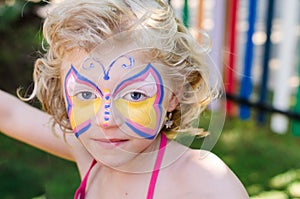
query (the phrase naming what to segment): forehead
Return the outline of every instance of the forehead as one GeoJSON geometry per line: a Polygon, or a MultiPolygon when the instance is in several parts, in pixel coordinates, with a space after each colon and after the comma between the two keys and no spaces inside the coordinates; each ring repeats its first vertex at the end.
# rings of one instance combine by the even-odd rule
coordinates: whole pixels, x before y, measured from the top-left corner
{"type": "Polygon", "coordinates": [[[152,56],[155,52],[154,48],[144,44],[140,39],[133,38],[132,35],[125,34],[121,34],[106,40],[97,46],[90,52],[86,52],[85,50],[78,48],[68,52],[66,57],[63,59],[62,70],[62,78],[64,78],[72,66],[77,70],[79,74],[98,84],[99,82],[106,83],[111,83],[115,81],[120,80],[140,72],[150,63],[158,72],[162,76],[164,76],[164,72],[166,68],[160,61],[152,56]]]}
{"type": "Polygon", "coordinates": [[[104,55],[101,53],[95,52],[91,53],[87,53],[84,51],[79,49],[75,49],[63,60],[62,69],[62,74],[64,77],[71,68],[75,68],[79,74],[84,76],[88,78],[93,81],[107,80],[114,80],[116,75],[119,79],[123,76],[126,76],[137,73],[144,69],[150,62],[157,69],[164,67],[152,58],[146,53],[150,53],[147,51],[141,51],[141,50],[122,53],[118,54],[119,53],[111,52],[110,54],[104,55]]]}

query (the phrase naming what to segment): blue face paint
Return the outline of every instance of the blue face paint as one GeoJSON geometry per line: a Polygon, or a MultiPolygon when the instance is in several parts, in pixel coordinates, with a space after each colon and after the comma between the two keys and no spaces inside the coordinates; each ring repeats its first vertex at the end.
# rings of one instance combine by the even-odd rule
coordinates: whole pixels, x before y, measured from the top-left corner
{"type": "MultiPolygon", "coordinates": [[[[108,89],[104,89],[105,93],[99,88],[97,84],[99,82],[94,82],[85,77],[78,72],[72,64],[70,69],[66,75],[64,83],[66,100],[67,104],[67,111],[72,128],[76,136],[77,137],[88,130],[91,126],[91,119],[100,108],[103,100],[104,102],[105,109],[104,116],[104,125],[107,125],[110,119],[110,93],[108,89]],[[84,93],[89,93],[92,91],[98,95],[95,99],[78,99],[78,94],[76,89],[80,90],[79,94],[84,93]],[[82,90],[83,85],[86,90],[82,90]]],[[[132,68],[134,64],[134,60],[131,56],[123,55],[113,61],[109,66],[106,71],[104,67],[100,62],[95,62],[100,64],[104,74],[103,78],[105,81],[109,80],[109,73],[111,69],[120,58],[126,58],[129,60],[129,64],[123,63],[121,66],[126,69],[132,68]]],[[[82,66],[83,69],[88,70],[95,69],[95,63],[85,64],[91,59],[87,59],[82,66]]]]}
{"type": "Polygon", "coordinates": [[[122,55],[110,63],[107,69],[104,65],[90,58],[85,61],[82,67],[84,69],[86,77],[81,74],[72,66],[65,78],[65,89],[68,113],[73,130],[77,137],[90,129],[92,119],[100,109],[100,107],[103,107],[102,121],[104,126],[109,125],[113,108],[117,108],[119,116],[124,118],[124,123],[130,129],[129,134],[148,139],[154,139],[159,131],[163,121],[164,111],[162,107],[164,96],[164,90],[162,78],[159,72],[149,63],[139,72],[124,80],[119,83],[111,90],[102,87],[96,75],[100,75],[99,70],[103,72],[101,77],[102,81],[109,82],[112,75],[116,81],[117,75],[109,73],[114,66],[114,71],[118,71],[116,67],[116,63],[120,58],[124,58],[120,66],[125,69],[131,69],[134,65],[134,59],[130,56],[126,55],[122,55]],[[78,99],[78,92],[81,96],[82,93],[90,97],[86,98],[78,99]],[[77,92],[70,92],[73,86],[73,89],[80,88],[77,92]],[[128,64],[123,63],[128,60],[128,64]],[[93,80],[86,78],[88,77],[92,78],[93,80]]]}

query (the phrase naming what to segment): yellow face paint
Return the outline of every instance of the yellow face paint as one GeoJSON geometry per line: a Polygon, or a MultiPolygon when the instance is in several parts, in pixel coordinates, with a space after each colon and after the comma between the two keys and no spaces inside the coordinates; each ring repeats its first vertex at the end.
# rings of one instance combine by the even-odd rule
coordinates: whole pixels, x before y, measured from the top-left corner
{"type": "MultiPolygon", "coordinates": [[[[138,73],[118,83],[110,93],[110,89],[105,89],[101,90],[94,82],[79,74],[72,65],[65,79],[65,93],[67,104],[67,108],[71,126],[74,132],[77,137],[88,130],[92,124],[91,121],[98,114],[96,113],[103,109],[103,114],[99,114],[103,119],[103,125],[109,125],[109,122],[113,108],[117,108],[119,115],[114,116],[122,117],[124,118],[124,122],[134,134],[147,139],[154,139],[159,131],[163,121],[164,110],[162,104],[164,97],[164,90],[161,76],[157,70],[149,63],[145,68],[138,73]]],[[[109,79],[105,80],[106,81],[110,81],[109,79]]]]}
{"type": "Polygon", "coordinates": [[[67,74],[65,80],[65,95],[66,97],[68,114],[71,126],[77,138],[81,134],[89,129],[91,125],[91,119],[99,110],[101,106],[102,102],[100,97],[102,94],[101,90],[91,81],[86,78],[82,76],[77,72],[72,65],[71,68],[67,74]],[[88,94],[88,98],[84,97],[84,94],[88,94]]]}
{"type": "Polygon", "coordinates": [[[78,125],[82,124],[87,121],[92,117],[98,112],[101,106],[101,100],[102,99],[98,98],[91,100],[83,101],[74,96],[71,97],[72,107],[73,107],[70,114],[70,122],[73,129],[75,129],[78,125]]]}
{"type": "Polygon", "coordinates": [[[125,124],[137,135],[144,138],[149,139],[154,139],[158,133],[161,127],[163,120],[164,109],[162,105],[164,97],[164,89],[162,79],[158,71],[149,63],[143,70],[127,79],[124,80],[117,85],[112,95],[116,98],[113,104],[117,109],[121,115],[125,118],[125,124]],[[135,94],[139,95],[138,99],[135,99],[135,94]]]}
{"type": "Polygon", "coordinates": [[[131,121],[147,128],[151,128],[151,129],[155,128],[156,122],[156,115],[155,111],[153,107],[156,96],[157,95],[155,95],[150,98],[145,99],[147,100],[140,101],[134,102],[136,101],[131,101],[125,100],[121,98],[116,100],[114,104],[115,106],[120,112],[124,117],[131,121]]]}

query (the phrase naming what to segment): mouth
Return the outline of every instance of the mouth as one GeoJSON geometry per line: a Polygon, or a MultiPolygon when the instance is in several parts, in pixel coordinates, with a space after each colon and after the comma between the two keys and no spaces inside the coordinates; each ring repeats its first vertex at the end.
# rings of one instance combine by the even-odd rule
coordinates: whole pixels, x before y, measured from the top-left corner
{"type": "Polygon", "coordinates": [[[128,142],[130,140],[128,139],[123,139],[115,138],[112,138],[108,139],[91,139],[95,142],[100,145],[102,145],[100,146],[104,148],[111,149],[117,147],[119,147],[124,144],[128,142]]]}

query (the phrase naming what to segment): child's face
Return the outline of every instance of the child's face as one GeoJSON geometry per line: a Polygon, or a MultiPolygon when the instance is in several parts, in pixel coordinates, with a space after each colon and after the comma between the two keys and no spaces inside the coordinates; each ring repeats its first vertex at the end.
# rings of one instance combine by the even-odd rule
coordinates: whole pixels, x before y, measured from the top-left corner
{"type": "MultiPolygon", "coordinates": [[[[105,159],[105,154],[123,153],[127,152],[126,156],[130,158],[136,153],[143,151],[153,142],[160,130],[163,124],[166,112],[174,109],[177,104],[176,98],[170,89],[165,83],[164,77],[161,73],[161,64],[153,62],[141,51],[128,52],[130,49],[130,43],[118,45],[108,53],[105,49],[105,45],[92,53],[88,54],[79,49],[73,50],[63,62],[62,73],[63,87],[69,119],[73,130],[75,134],[91,154],[96,158],[105,159]]],[[[112,160],[104,160],[109,162],[112,160]]]]}

